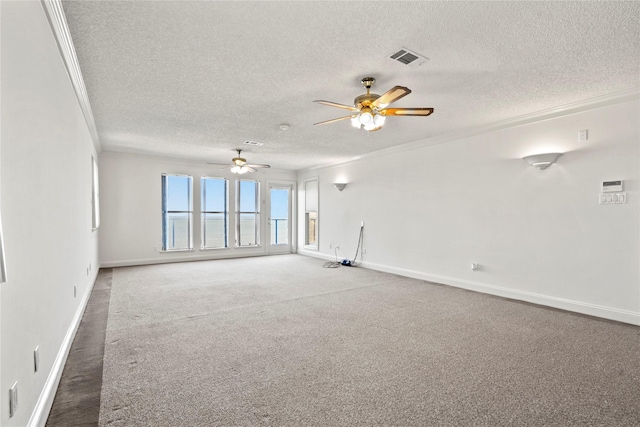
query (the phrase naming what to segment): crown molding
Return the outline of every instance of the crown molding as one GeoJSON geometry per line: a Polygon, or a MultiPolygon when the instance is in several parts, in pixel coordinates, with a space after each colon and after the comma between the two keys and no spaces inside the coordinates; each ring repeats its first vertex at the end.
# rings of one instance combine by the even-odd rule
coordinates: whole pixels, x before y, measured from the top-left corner
{"type": "Polygon", "coordinates": [[[297,171],[301,173],[347,164],[362,160],[375,159],[444,143],[450,142],[504,129],[543,121],[555,118],[592,110],[631,101],[636,101],[640,99],[640,89],[634,89],[617,92],[535,112],[479,126],[419,140],[412,142],[360,155],[340,162],[312,167],[297,171]]]}
{"type": "Polygon", "coordinates": [[[45,12],[62,58],[67,72],[90,133],[96,152],[101,153],[101,147],[91,107],[71,36],[64,13],[61,0],[40,0],[45,12]]]}

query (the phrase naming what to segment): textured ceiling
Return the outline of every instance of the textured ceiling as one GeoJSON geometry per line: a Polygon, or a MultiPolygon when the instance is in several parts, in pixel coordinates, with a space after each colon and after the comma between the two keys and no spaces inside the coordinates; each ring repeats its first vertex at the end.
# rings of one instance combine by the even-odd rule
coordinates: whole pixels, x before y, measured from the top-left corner
{"type": "Polygon", "coordinates": [[[209,162],[229,162],[236,148],[244,148],[249,163],[268,163],[277,168],[294,170],[341,161],[373,151],[430,138],[608,94],[640,87],[640,2],[409,2],[159,1],[63,1],[63,5],[91,103],[102,148],[106,151],[124,151],[209,162]],[[428,117],[390,117],[381,131],[368,133],[352,128],[348,120],[316,127],[313,123],[346,115],[344,110],[312,103],[316,98],[350,105],[355,97],[365,92],[359,81],[367,75],[377,78],[372,92],[381,94],[396,84],[409,87],[413,92],[393,105],[397,107],[435,107],[435,113],[428,117]],[[424,65],[413,69],[386,57],[403,46],[430,58],[424,65]],[[260,148],[243,145],[246,139],[265,143],[260,148]],[[279,129],[282,122],[291,126],[287,132],[279,129]]]}

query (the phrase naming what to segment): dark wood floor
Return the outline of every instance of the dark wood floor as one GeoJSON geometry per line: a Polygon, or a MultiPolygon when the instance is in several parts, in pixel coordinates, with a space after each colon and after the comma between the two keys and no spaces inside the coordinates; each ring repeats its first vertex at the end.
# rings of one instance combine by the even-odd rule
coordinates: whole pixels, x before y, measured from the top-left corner
{"type": "Polygon", "coordinates": [[[113,269],[101,269],[95,283],[82,319],[71,347],[47,422],[46,427],[98,426],[102,381],[104,348],[113,269]]]}

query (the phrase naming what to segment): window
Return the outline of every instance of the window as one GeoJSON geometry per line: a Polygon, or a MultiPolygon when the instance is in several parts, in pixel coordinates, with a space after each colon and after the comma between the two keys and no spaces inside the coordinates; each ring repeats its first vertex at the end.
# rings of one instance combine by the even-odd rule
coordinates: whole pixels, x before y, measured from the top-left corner
{"type": "Polygon", "coordinates": [[[228,247],[228,180],[220,178],[209,178],[203,177],[201,180],[201,211],[202,245],[202,249],[223,248],[228,247]]]}
{"type": "Polygon", "coordinates": [[[313,246],[317,246],[317,212],[305,212],[305,222],[306,226],[305,235],[306,236],[305,245],[313,246]]]}
{"type": "Polygon", "coordinates": [[[184,175],[174,175],[162,174],[162,248],[164,251],[179,250],[188,250],[192,249],[192,177],[184,175]]]}
{"type": "Polygon", "coordinates": [[[237,208],[236,212],[237,236],[237,246],[255,246],[259,245],[259,184],[257,181],[241,180],[237,182],[237,208]]]}
{"type": "Polygon", "coordinates": [[[99,195],[98,172],[98,166],[96,160],[92,155],[92,160],[91,164],[92,170],[92,229],[94,230],[98,229],[100,223],[99,208],[99,195]]]}
{"type": "Polygon", "coordinates": [[[318,178],[314,178],[305,181],[305,239],[304,243],[306,249],[311,249],[318,250],[318,178]]]}

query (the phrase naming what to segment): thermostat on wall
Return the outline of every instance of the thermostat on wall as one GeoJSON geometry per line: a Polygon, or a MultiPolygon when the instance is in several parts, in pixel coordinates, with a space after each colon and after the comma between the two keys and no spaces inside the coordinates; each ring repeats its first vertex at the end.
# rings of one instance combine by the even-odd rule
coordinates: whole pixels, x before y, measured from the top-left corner
{"type": "Polygon", "coordinates": [[[623,191],[623,181],[619,180],[617,181],[603,181],[602,184],[602,192],[618,192],[623,191]]]}

